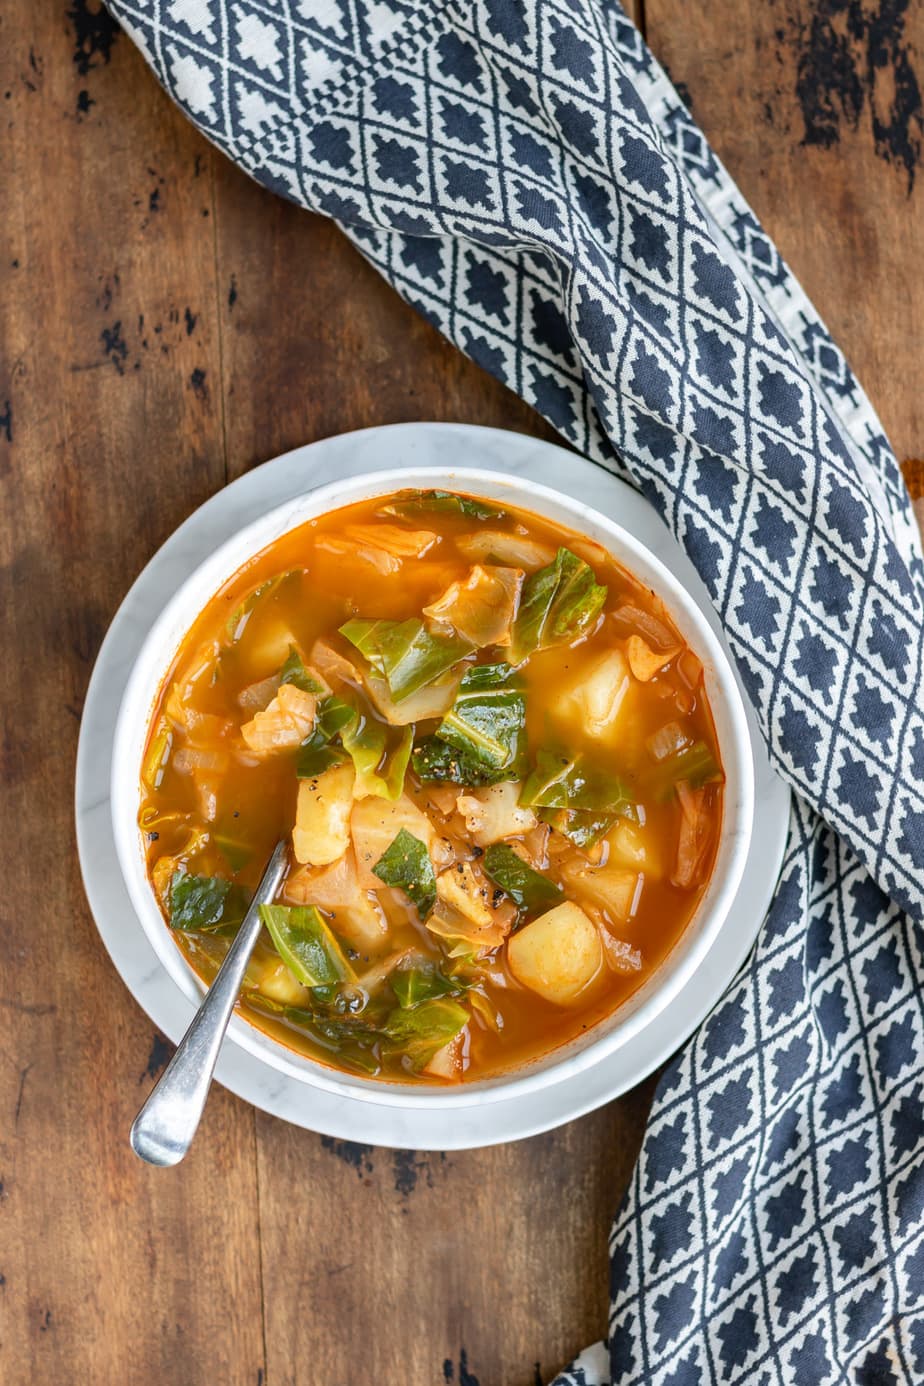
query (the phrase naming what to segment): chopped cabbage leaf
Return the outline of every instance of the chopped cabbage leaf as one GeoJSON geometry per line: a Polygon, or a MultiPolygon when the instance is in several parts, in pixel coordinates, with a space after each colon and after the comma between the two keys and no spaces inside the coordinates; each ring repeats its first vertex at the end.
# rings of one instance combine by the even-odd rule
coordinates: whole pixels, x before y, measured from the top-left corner
{"type": "Polygon", "coordinates": [[[706,784],[723,778],[721,769],[710,747],[704,741],[698,741],[661,760],[650,778],[651,787],[658,798],[668,799],[678,784],[684,782],[696,789],[706,784]]]}
{"type": "Polygon", "coordinates": [[[483,768],[493,780],[521,778],[526,752],[525,699],[516,681],[516,672],[510,665],[500,663],[472,666],[463,676],[454,704],[437,728],[437,737],[483,768]]]}
{"type": "Polygon", "coordinates": [[[396,621],[354,618],[340,627],[340,632],[364,657],[375,672],[385,679],[392,698],[397,703],[437,679],[474,650],[472,642],[456,636],[436,636],[427,631],[422,621],[415,618],[400,622],[396,621]]]}
{"type": "Polygon", "coordinates": [[[332,695],[319,704],[315,726],[310,736],[301,744],[296,763],[296,774],[299,779],[313,778],[331,768],[344,762],[347,758],[345,750],[335,744],[335,739],[341,731],[353,718],[355,714],[351,703],[336,695],[332,695]]]}
{"type": "Polygon", "coordinates": [[[551,564],[528,577],[523,587],[518,613],[513,629],[510,650],[511,663],[519,664],[538,649],[559,643],[572,641],[589,630],[594,625],[606,600],[607,588],[597,584],[593,570],[585,561],[563,546],[551,564]]]}
{"type": "Polygon", "coordinates": [[[386,850],[372,868],[373,873],[386,885],[403,890],[423,918],[431,910],[436,899],[436,882],[434,870],[426,844],[409,832],[406,828],[402,828],[386,850]]]}
{"type": "Polygon", "coordinates": [[[561,888],[531,867],[510,845],[498,842],[488,847],[482,861],[484,872],[512,898],[520,910],[528,914],[542,910],[560,902],[562,898],[561,888]]]}
{"type": "Polygon", "coordinates": [[[564,808],[545,808],[538,811],[541,820],[564,835],[579,848],[586,849],[595,846],[606,834],[616,820],[617,814],[587,810],[572,810],[564,808]]]}
{"type": "Polygon", "coordinates": [[[497,519],[504,517],[505,511],[487,502],[467,496],[441,490],[412,490],[400,494],[395,500],[382,507],[377,513],[402,517],[414,517],[423,513],[442,513],[455,514],[478,520],[497,519]]]}
{"type": "Polygon", "coordinates": [[[297,980],[309,988],[324,988],[337,986],[340,982],[355,982],[355,974],[335,937],[318,909],[314,906],[260,905],[260,916],[271,937],[278,953],[297,980]]]}
{"type": "Polygon", "coordinates": [[[289,654],[280,671],[279,680],[280,684],[290,683],[305,692],[319,696],[328,691],[307,669],[298,650],[295,646],[290,646],[289,654]]]}
{"type": "Polygon", "coordinates": [[[243,888],[224,878],[191,875],[178,868],[172,874],[168,895],[169,919],[170,927],[178,931],[200,933],[232,932],[240,925],[248,908],[249,898],[243,888]]]}
{"type": "Polygon", "coordinates": [[[356,772],[353,794],[358,799],[372,795],[394,801],[401,795],[413,743],[413,726],[403,727],[397,735],[366,712],[354,709],[354,716],[340,731],[342,745],[353,761],[356,772]]]}
{"type": "Polygon", "coordinates": [[[627,810],[632,804],[627,788],[617,776],[588,764],[584,756],[542,749],[538,753],[535,767],[525,783],[520,798],[521,805],[537,807],[587,811],[617,815],[627,810]]]}
{"type": "Polygon", "coordinates": [[[407,1009],[420,1003],[441,996],[457,994],[464,989],[463,983],[456,979],[447,978],[434,964],[418,964],[406,966],[400,965],[393,970],[389,977],[389,983],[402,1009],[407,1009]]]}
{"type": "Polygon", "coordinates": [[[509,644],[520,592],[525,575],[521,568],[474,565],[464,580],[456,580],[431,604],[423,608],[423,613],[430,621],[451,627],[458,635],[471,641],[476,647],[503,646],[509,644]]]}
{"type": "Polygon", "coordinates": [[[459,1034],[469,1020],[469,1012],[451,997],[430,999],[410,1008],[396,1008],[389,1017],[385,1027],[388,1038],[388,1049],[403,1053],[407,1058],[412,1069],[418,1071],[426,1065],[435,1053],[459,1034]]]}

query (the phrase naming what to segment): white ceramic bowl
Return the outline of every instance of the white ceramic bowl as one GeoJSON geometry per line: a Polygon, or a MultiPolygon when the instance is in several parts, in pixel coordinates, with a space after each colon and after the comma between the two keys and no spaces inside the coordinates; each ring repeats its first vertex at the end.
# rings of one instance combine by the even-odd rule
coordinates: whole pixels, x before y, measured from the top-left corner
{"type": "Polygon", "coordinates": [[[752,755],[743,702],[727,658],[700,609],[659,559],[616,523],[571,497],[521,477],[477,469],[406,468],[360,475],[307,492],[258,519],[227,541],[183,583],[150,629],[127,684],[117,720],[113,751],[111,793],[113,831],[120,867],[135,911],[161,963],[182,991],[195,1002],[202,992],[201,984],[176,945],[149,884],[137,818],[140,796],[140,771],[149,722],[163,680],[188,629],[211,597],[244,563],[285,533],[324,513],[408,487],[454,489],[532,511],[596,541],[663,600],[685,640],[701,660],[726,778],[722,830],[713,873],[695,914],[675,946],[649,978],[613,1014],[567,1044],[504,1075],[452,1087],[388,1082],[354,1076],[328,1067],[286,1048],[236,1014],[228,1029],[235,1042],[274,1069],[341,1096],[386,1106],[448,1108],[497,1101],[563,1081],[604,1058],[649,1024],[670,1003],[703,960],[722,925],[741,882],[752,830],[754,799],[752,755]]]}

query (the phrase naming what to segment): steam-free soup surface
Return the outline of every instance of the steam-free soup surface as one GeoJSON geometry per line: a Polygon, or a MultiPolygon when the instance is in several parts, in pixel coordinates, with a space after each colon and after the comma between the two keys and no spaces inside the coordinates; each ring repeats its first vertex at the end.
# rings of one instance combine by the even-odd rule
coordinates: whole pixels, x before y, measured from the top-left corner
{"type": "Polygon", "coordinates": [[[712,868],[721,821],[722,773],[700,666],[659,601],[595,543],[525,512],[443,492],[405,492],[335,511],[282,537],[238,572],[208,604],[183,642],[155,709],[143,767],[140,816],[151,881],[180,949],[205,982],[212,979],[278,838],[290,843],[290,869],[275,904],[262,909],[264,928],[246,976],[240,1007],[247,1018],[288,1045],[326,1063],[381,1078],[447,1084],[499,1073],[567,1042],[614,1010],[658,966],[688,923],[712,868]]]}

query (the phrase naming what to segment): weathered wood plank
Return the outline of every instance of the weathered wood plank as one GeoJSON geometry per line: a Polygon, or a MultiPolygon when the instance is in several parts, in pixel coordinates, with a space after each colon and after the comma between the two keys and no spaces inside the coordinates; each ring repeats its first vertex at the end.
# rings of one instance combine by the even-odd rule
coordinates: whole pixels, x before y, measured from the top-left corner
{"type": "Polygon", "coordinates": [[[71,777],[80,708],[92,661],[108,620],[136,572],[177,523],[225,479],[219,400],[195,373],[219,374],[209,153],[168,105],[124,37],[114,41],[110,25],[85,4],[33,6],[7,6],[0,20],[0,117],[4,154],[3,214],[0,223],[0,616],[3,631],[0,837],[4,843],[4,902],[0,915],[0,1379],[8,1386],[45,1382],[257,1382],[263,1363],[253,1116],[245,1106],[219,1091],[210,1106],[202,1141],[186,1167],[167,1175],[142,1167],[127,1146],[128,1123],[167,1051],[106,960],[85,905],[75,859],[71,777]]]}
{"type": "Polygon", "coordinates": [[[495,1386],[530,1386],[550,1378],[569,1358],[605,1332],[607,1305],[606,1242],[611,1218],[632,1169],[650,1098],[651,1083],[593,1115],[547,1135],[494,1149],[441,1155],[392,1152],[316,1139],[260,1116],[258,1126],[268,1364],[270,1386],[303,1386],[348,1380],[359,1365],[370,1381],[495,1386]]]}

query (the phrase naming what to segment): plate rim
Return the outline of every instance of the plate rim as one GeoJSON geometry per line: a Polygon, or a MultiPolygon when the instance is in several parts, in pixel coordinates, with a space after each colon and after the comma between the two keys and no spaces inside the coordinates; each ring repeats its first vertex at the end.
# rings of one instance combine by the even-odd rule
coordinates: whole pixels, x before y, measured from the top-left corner
{"type": "MultiPolygon", "coordinates": [[[[109,813],[113,719],[105,733],[93,721],[102,700],[118,708],[132,664],[147,631],[144,612],[178,587],[215,545],[239,528],[238,509],[252,519],[337,477],[393,469],[401,443],[432,449],[432,466],[489,468],[515,474],[558,464],[556,475],[535,478],[609,515],[671,568],[679,566],[690,595],[705,611],[729,654],[714,608],[689,560],[650,504],[620,478],[603,467],[559,445],[515,431],[465,424],[424,421],[383,425],[339,434],[297,447],[246,472],[198,506],[158,548],[121,601],[101,645],[87,689],[78,742],[75,783],[78,857],[85,891],[98,933],[121,979],[150,1019],[175,1042],[193,1014],[193,1005],[163,969],[131,907],[117,862],[109,813]],[[129,964],[132,926],[154,964],[141,974],[129,964]],[[113,925],[117,903],[129,915],[129,930],[113,925]],[[459,442],[467,456],[445,460],[459,442]],[[603,498],[586,493],[594,485],[610,493],[603,498]],[[651,533],[638,535],[639,523],[651,533]]],[[[757,921],[724,955],[720,985],[704,980],[712,954],[707,954],[685,986],[705,993],[679,1027],[652,1044],[652,1035],[664,1028],[664,1011],[628,1043],[567,1081],[534,1092],[432,1112],[324,1093],[326,1111],[315,1111],[323,1091],[271,1068],[228,1038],[220,1057],[215,1079],[246,1100],[291,1122],[333,1136],[422,1149],[463,1149],[521,1139],[575,1119],[637,1085],[687,1040],[724,993],[756,939],[784,857],[789,817],[790,790],[771,768],[745,694],[755,773],[764,788],[755,798],[755,826],[744,878],[721,931],[726,933],[743,896],[751,890],[750,874],[759,841],[766,881],[748,915],[757,921]],[[498,1130],[464,1132],[475,1113],[491,1111],[511,1119],[489,1123],[498,1130]],[[647,1038],[646,1055],[628,1078],[616,1074],[647,1038]],[[292,1087],[312,1095],[305,1111],[287,1090],[292,1087]]],[[[405,457],[406,466],[426,465],[426,458],[405,457]]]]}

